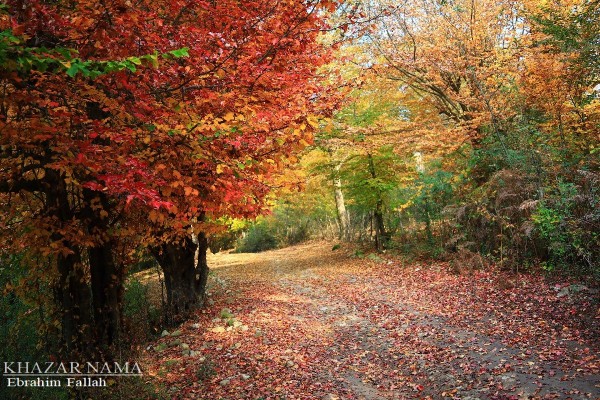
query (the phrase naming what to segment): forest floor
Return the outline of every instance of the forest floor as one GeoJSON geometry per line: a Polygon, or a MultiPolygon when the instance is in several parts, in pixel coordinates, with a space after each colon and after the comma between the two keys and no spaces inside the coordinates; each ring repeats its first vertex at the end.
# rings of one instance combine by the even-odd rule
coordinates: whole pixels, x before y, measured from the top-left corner
{"type": "Polygon", "coordinates": [[[208,256],[212,272],[208,305],[175,331],[153,343],[144,354],[145,375],[171,399],[408,399],[412,398],[513,399],[529,398],[600,399],[600,316],[597,290],[567,282],[548,282],[538,276],[500,274],[496,271],[477,271],[461,275],[450,274],[447,264],[404,263],[398,258],[382,256],[356,257],[347,249],[332,250],[332,244],[320,242],[256,254],[220,254],[208,256]]]}

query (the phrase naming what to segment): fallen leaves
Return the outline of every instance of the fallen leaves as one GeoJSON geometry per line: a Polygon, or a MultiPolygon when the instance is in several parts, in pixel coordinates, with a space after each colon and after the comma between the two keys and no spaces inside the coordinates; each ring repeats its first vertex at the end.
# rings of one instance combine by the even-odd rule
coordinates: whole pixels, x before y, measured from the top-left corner
{"type": "Polygon", "coordinates": [[[481,398],[500,399],[574,397],[591,398],[598,393],[599,375],[598,321],[594,318],[581,319],[581,313],[592,312],[591,305],[598,304],[593,291],[581,292],[565,301],[556,296],[556,290],[541,279],[533,276],[519,276],[515,287],[500,288],[495,272],[475,272],[471,277],[448,274],[443,265],[401,268],[394,258],[382,263],[350,258],[341,252],[331,253],[329,244],[318,243],[252,255],[230,254],[213,256],[211,261],[220,283],[211,286],[213,304],[198,312],[195,319],[180,328],[182,342],[188,344],[194,356],[182,356],[180,347],[169,347],[170,336],[163,337],[146,355],[152,377],[167,386],[172,397],[178,399],[280,399],[314,399],[481,398]],[[178,359],[177,370],[168,364],[178,359]]]}

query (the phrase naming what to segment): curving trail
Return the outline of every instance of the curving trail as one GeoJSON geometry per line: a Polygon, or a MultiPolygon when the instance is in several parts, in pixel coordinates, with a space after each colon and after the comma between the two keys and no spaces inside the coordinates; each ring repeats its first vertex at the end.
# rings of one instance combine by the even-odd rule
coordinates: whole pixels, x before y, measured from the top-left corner
{"type": "Polygon", "coordinates": [[[176,332],[176,338],[167,336],[159,340],[146,354],[149,376],[165,386],[168,399],[403,399],[408,398],[515,399],[540,398],[600,399],[599,327],[598,293],[590,288],[572,296],[558,296],[559,288],[533,276],[508,277],[493,273],[477,272],[469,276],[456,276],[448,273],[445,265],[403,265],[399,259],[374,257],[360,259],[352,257],[343,249],[332,251],[329,243],[313,243],[257,254],[220,254],[210,256],[209,262],[214,273],[210,289],[210,304],[176,332]]]}

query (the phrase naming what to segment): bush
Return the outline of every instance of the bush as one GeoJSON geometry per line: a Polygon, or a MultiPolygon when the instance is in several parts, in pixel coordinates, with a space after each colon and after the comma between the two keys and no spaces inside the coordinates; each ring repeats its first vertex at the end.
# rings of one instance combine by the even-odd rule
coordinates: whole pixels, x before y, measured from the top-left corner
{"type": "Polygon", "coordinates": [[[128,266],[128,273],[131,274],[147,270],[153,268],[157,268],[157,263],[154,257],[150,252],[146,250],[142,250],[139,254],[139,258],[135,264],[128,266]]]}
{"type": "MultiPolygon", "coordinates": [[[[600,201],[599,196],[593,191],[586,190],[585,185],[576,186],[572,183],[559,182],[554,192],[543,201],[540,201],[536,210],[532,217],[539,235],[545,242],[548,253],[547,259],[543,264],[544,269],[550,272],[560,270],[570,273],[600,275],[600,261],[599,257],[600,237],[598,233],[600,229],[600,212],[598,208],[600,201]]],[[[587,172],[588,177],[594,177],[587,172]]],[[[590,187],[595,188],[595,184],[590,187]]]]}
{"type": "Polygon", "coordinates": [[[245,236],[240,239],[236,248],[236,252],[245,252],[254,253],[273,249],[278,247],[278,242],[273,227],[268,224],[263,218],[251,226],[245,236]]]}
{"type": "Polygon", "coordinates": [[[259,252],[276,248],[288,246],[304,242],[308,240],[312,237],[314,232],[322,228],[325,223],[320,222],[325,219],[321,210],[306,211],[301,204],[295,203],[288,201],[282,201],[277,204],[271,215],[257,219],[250,227],[245,234],[238,241],[236,248],[238,252],[259,252]]]}
{"type": "Polygon", "coordinates": [[[227,250],[231,249],[235,247],[240,235],[239,231],[228,230],[223,232],[216,234],[210,236],[209,241],[209,249],[214,255],[222,250],[227,250]]]}
{"type": "MultiPolygon", "coordinates": [[[[0,258],[0,322],[0,360],[5,361],[40,362],[47,360],[51,349],[51,343],[58,343],[55,331],[50,330],[50,311],[40,302],[24,298],[20,288],[22,284],[31,284],[27,278],[28,272],[21,255],[8,255],[0,258]]],[[[0,399],[30,399],[34,400],[53,399],[68,399],[68,394],[66,388],[47,388],[43,390],[36,390],[36,388],[7,388],[4,381],[0,386],[0,399]]],[[[49,297],[48,288],[37,284],[36,290],[27,290],[27,294],[44,298],[49,297]]]]}
{"type": "Polygon", "coordinates": [[[150,338],[155,333],[159,331],[161,313],[155,306],[151,304],[148,293],[148,287],[141,282],[137,278],[132,278],[126,283],[125,287],[123,309],[123,313],[125,320],[126,330],[131,344],[139,344],[144,342],[150,338]]]}
{"type": "Polygon", "coordinates": [[[208,243],[210,251],[215,254],[223,250],[235,249],[244,232],[250,224],[247,220],[227,217],[222,217],[213,222],[224,229],[213,233],[208,236],[208,243]]]}

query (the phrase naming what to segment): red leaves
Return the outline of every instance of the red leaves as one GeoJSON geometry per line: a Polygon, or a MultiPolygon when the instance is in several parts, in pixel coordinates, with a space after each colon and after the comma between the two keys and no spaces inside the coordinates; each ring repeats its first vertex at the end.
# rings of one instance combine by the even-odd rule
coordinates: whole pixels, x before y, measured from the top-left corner
{"type": "MultiPolygon", "coordinates": [[[[559,321],[572,325],[579,322],[555,306],[556,292],[546,283],[535,277],[519,276],[519,284],[513,289],[501,289],[494,278],[497,273],[475,272],[472,277],[450,275],[441,265],[400,266],[393,259],[383,264],[348,258],[341,253],[331,254],[331,244],[319,245],[312,244],[254,255],[242,254],[216,255],[209,262],[224,286],[216,285],[216,303],[191,322],[200,324],[200,328],[186,329],[182,340],[203,349],[201,356],[213,359],[216,374],[212,379],[199,381],[186,372],[169,375],[169,386],[177,387],[175,398],[252,398],[282,396],[292,399],[414,398],[463,397],[518,399],[524,390],[537,397],[567,395],[569,391],[589,392],[598,372],[597,342],[590,337],[592,326],[577,340],[585,346],[557,337],[553,324],[559,321]],[[226,306],[249,330],[229,329],[219,313],[226,306]],[[530,324],[543,319],[547,324],[530,324]],[[212,331],[216,326],[223,326],[223,330],[212,331]],[[247,381],[242,374],[251,376],[247,381]]],[[[181,358],[175,352],[151,352],[152,368],[165,368],[165,360],[175,357],[190,371],[196,371],[201,363],[193,357],[181,358]]]]}
{"type": "MultiPolygon", "coordinates": [[[[122,2],[87,1],[30,1],[22,8],[22,1],[8,0],[8,17],[25,35],[22,46],[32,46],[43,55],[51,48],[65,58],[50,60],[55,67],[32,69],[22,64],[18,74],[0,72],[4,90],[0,96],[3,113],[0,141],[0,182],[9,196],[1,193],[3,210],[2,232],[11,238],[3,241],[2,251],[21,253],[26,246],[32,257],[31,269],[41,273],[71,251],[79,253],[70,258],[68,266],[88,277],[89,269],[79,268],[79,260],[86,260],[90,249],[102,244],[121,265],[124,253],[133,256],[137,249],[189,237],[191,224],[198,233],[214,230],[210,223],[223,215],[251,217],[261,212],[273,177],[282,170],[310,136],[311,128],[302,128],[302,121],[328,107],[325,95],[318,104],[308,97],[318,90],[316,69],[327,60],[329,51],[316,41],[323,15],[304,1],[244,2],[229,0],[215,2],[141,1],[130,7],[122,2]],[[98,64],[106,66],[106,70],[88,70],[98,64]]],[[[47,273],[45,283],[55,280],[47,273]]]]}

